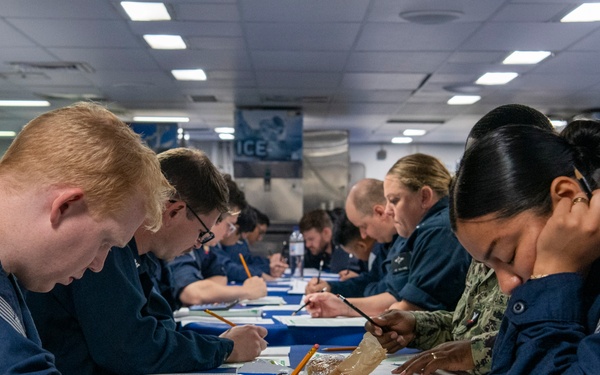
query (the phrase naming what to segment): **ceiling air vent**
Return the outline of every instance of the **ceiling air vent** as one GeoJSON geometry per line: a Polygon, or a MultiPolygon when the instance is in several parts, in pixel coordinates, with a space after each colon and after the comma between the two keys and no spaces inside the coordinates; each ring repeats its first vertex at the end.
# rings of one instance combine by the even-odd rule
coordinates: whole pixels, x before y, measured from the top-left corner
{"type": "Polygon", "coordinates": [[[19,71],[24,72],[53,71],[76,71],[88,73],[93,73],[94,69],[90,65],[86,63],[76,62],[11,62],[8,64],[15,68],[19,71]]]}
{"type": "Polygon", "coordinates": [[[191,95],[190,97],[192,101],[193,102],[198,103],[217,102],[217,98],[215,96],[211,95],[191,95]]]}

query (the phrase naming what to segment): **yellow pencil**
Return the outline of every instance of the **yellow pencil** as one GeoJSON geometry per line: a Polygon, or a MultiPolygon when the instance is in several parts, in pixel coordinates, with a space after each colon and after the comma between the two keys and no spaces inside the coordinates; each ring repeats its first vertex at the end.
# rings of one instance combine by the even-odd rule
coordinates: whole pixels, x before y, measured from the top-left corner
{"type": "Polygon", "coordinates": [[[241,253],[237,254],[239,255],[241,262],[247,274],[248,278],[251,278],[252,276],[245,260],[242,254],[241,253]]]}
{"type": "Polygon", "coordinates": [[[315,344],[305,356],[294,370],[291,375],[298,375],[301,370],[303,369],[306,364],[318,349],[319,348],[319,344],[315,344]]]}
{"type": "Polygon", "coordinates": [[[235,327],[236,325],[236,324],[215,313],[210,310],[206,309],[203,310],[203,311],[208,314],[218,319],[231,326],[231,327],[235,327]]]}

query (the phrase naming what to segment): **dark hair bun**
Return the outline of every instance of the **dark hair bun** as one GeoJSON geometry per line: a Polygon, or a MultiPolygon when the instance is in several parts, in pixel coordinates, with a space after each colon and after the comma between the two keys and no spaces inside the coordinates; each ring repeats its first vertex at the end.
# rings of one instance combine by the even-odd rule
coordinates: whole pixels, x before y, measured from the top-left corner
{"type": "MultiPolygon", "coordinates": [[[[583,173],[589,177],[593,176],[595,171],[600,168],[600,122],[594,120],[584,119],[571,121],[561,133],[562,137],[573,146],[576,151],[576,159],[579,163],[578,167],[584,169],[583,173]]],[[[597,181],[598,178],[593,179],[597,181]]]]}
{"type": "Polygon", "coordinates": [[[498,107],[492,110],[485,115],[474,125],[469,134],[468,139],[478,139],[495,129],[509,125],[529,125],[538,127],[543,129],[552,130],[553,126],[547,116],[535,109],[521,104],[506,104],[498,107]]]}

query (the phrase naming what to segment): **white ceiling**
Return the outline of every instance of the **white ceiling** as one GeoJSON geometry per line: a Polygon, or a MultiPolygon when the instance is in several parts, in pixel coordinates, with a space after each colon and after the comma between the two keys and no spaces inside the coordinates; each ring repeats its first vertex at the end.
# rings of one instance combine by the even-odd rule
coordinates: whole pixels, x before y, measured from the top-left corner
{"type": "MultiPolygon", "coordinates": [[[[463,143],[472,124],[490,109],[505,103],[528,104],[548,114],[568,117],[600,106],[600,23],[560,23],[559,19],[584,1],[556,0],[484,0],[444,1],[462,6],[464,15],[453,22],[435,25],[414,24],[401,19],[398,14],[415,0],[166,0],[172,22],[132,22],[116,0],[0,0],[0,99],[36,99],[48,97],[54,109],[86,96],[104,101],[126,121],[134,115],[185,115],[192,120],[182,125],[194,139],[217,139],[213,127],[232,125],[235,107],[303,107],[305,129],[349,129],[351,142],[383,143],[414,125],[387,122],[391,120],[431,122],[423,126],[430,132],[415,141],[426,143],[463,143]],[[454,93],[444,87],[471,84],[482,74],[490,71],[515,71],[521,75],[505,86],[480,86],[481,102],[467,106],[452,106],[445,104],[454,93]],[[551,50],[554,55],[536,65],[501,65],[501,61],[513,50],[551,50]],[[185,50],[152,50],[143,39],[142,34],[181,34],[189,47],[185,50]],[[69,62],[86,64],[81,70],[17,70],[14,62],[41,63],[69,62]],[[201,82],[183,82],[173,79],[170,69],[203,68],[209,80],[201,82]],[[215,102],[194,103],[191,96],[214,96],[215,102]]],[[[19,130],[28,120],[49,108],[0,108],[0,130],[19,130]]]]}

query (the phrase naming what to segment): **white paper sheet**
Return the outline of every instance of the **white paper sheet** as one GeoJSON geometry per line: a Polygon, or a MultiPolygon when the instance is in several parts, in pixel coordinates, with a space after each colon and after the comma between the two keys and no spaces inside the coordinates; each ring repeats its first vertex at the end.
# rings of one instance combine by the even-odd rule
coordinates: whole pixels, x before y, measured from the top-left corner
{"type": "Polygon", "coordinates": [[[250,306],[267,305],[284,305],[288,303],[282,298],[284,297],[272,296],[267,296],[258,299],[248,300],[244,300],[240,301],[241,306],[242,305],[250,306]]]}
{"type": "Polygon", "coordinates": [[[299,294],[303,295],[305,292],[307,284],[308,286],[308,281],[303,280],[299,279],[294,279],[291,284],[291,288],[292,289],[288,290],[288,294],[299,294]]]}
{"type": "MultiPolygon", "coordinates": [[[[241,325],[246,324],[256,324],[267,325],[274,324],[273,320],[269,318],[249,317],[229,317],[226,319],[232,322],[232,323],[241,325]]],[[[179,320],[183,326],[193,322],[211,324],[227,324],[214,317],[208,316],[209,317],[195,316],[187,316],[189,317],[180,318],[179,320]]]]}
{"type": "Polygon", "coordinates": [[[267,291],[270,292],[285,292],[290,290],[290,287],[288,286],[277,287],[271,286],[267,286],[267,291]]]}
{"type": "Polygon", "coordinates": [[[361,317],[348,317],[326,318],[313,318],[308,315],[301,315],[299,316],[273,316],[273,318],[288,326],[307,327],[362,327],[365,325],[366,319],[361,317]]]}
{"type": "MultiPolygon", "coordinates": [[[[214,312],[219,315],[226,318],[233,317],[262,317],[262,308],[247,308],[243,309],[239,309],[219,310],[214,312]]],[[[176,319],[183,318],[190,316],[196,316],[207,317],[211,315],[204,312],[205,311],[191,310],[184,307],[174,312],[174,316],[176,319]]]]}
{"type": "Polygon", "coordinates": [[[300,308],[301,304],[289,304],[287,305],[271,305],[260,307],[264,311],[295,311],[300,308]]]}

